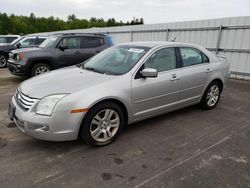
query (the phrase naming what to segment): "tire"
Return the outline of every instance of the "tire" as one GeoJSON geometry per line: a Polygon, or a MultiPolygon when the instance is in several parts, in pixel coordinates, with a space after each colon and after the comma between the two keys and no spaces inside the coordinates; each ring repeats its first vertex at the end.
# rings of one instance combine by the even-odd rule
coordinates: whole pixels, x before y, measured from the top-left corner
{"type": "Polygon", "coordinates": [[[0,68],[3,68],[7,66],[7,58],[3,55],[1,55],[0,58],[0,68]]]}
{"type": "Polygon", "coordinates": [[[50,71],[51,71],[52,68],[47,64],[45,63],[38,63],[34,65],[31,70],[31,75],[32,77],[35,76],[46,73],[50,71]]]}
{"type": "Polygon", "coordinates": [[[205,110],[210,110],[214,108],[217,104],[219,101],[222,89],[222,87],[218,81],[214,81],[209,84],[204,93],[200,103],[201,108],[205,110]]]}
{"type": "Polygon", "coordinates": [[[80,128],[79,137],[83,140],[88,144],[94,146],[104,146],[109,144],[113,142],[118,136],[124,127],[125,121],[124,115],[122,109],[116,104],[112,102],[102,102],[91,108],[84,118],[80,128]],[[110,118],[108,118],[104,119],[106,114],[107,117],[111,114],[110,118]],[[113,124],[110,122],[113,121],[113,124]]]}

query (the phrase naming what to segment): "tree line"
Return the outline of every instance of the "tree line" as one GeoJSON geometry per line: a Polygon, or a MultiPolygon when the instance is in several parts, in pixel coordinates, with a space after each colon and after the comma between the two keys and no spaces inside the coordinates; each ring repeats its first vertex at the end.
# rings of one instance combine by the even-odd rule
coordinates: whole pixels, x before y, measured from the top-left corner
{"type": "Polygon", "coordinates": [[[42,32],[57,31],[62,30],[77,29],[81,29],[95,27],[107,27],[116,26],[131,25],[135,25],[144,24],[143,18],[134,18],[130,21],[124,22],[115,20],[115,18],[110,18],[106,20],[102,18],[97,18],[93,17],[89,19],[81,19],[77,18],[74,14],[68,16],[66,21],[63,20],[56,17],[51,16],[47,18],[43,17],[36,17],[34,13],[31,13],[30,16],[22,16],[12,14],[8,15],[5,13],[0,13],[0,34],[25,34],[42,32]]]}

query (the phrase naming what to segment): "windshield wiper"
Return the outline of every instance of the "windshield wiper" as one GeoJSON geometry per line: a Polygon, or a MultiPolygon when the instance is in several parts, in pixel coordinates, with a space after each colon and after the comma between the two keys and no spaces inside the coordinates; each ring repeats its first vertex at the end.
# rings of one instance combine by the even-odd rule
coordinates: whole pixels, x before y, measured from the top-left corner
{"type": "Polygon", "coordinates": [[[105,73],[101,71],[91,67],[83,67],[84,69],[95,72],[103,74],[105,73]]]}

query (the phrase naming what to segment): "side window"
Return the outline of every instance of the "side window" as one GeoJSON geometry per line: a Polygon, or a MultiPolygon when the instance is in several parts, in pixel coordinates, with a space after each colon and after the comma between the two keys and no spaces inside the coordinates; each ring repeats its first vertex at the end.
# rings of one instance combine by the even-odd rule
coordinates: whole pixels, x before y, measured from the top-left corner
{"type": "Polygon", "coordinates": [[[16,39],[18,37],[8,37],[7,39],[7,43],[10,43],[16,39]]]}
{"type": "Polygon", "coordinates": [[[68,37],[66,38],[64,38],[60,41],[59,46],[61,45],[65,45],[69,48],[67,49],[77,49],[81,48],[81,38],[77,37],[71,37],[73,38],[68,37]]]}
{"type": "Polygon", "coordinates": [[[103,45],[104,43],[104,39],[100,37],[84,37],[83,47],[86,48],[95,48],[103,45]]]}
{"type": "Polygon", "coordinates": [[[205,63],[209,63],[209,59],[203,52],[202,54],[203,62],[205,63]]]}
{"type": "Polygon", "coordinates": [[[36,45],[36,38],[28,38],[20,42],[22,47],[34,45],[36,45]]]}
{"type": "Polygon", "coordinates": [[[201,64],[205,61],[203,61],[202,53],[198,50],[194,48],[185,47],[181,47],[183,48],[180,48],[181,56],[182,56],[183,64],[184,67],[194,65],[201,64]]]}
{"type": "Polygon", "coordinates": [[[38,37],[37,42],[38,45],[42,43],[46,38],[39,38],[38,37]]]}
{"type": "Polygon", "coordinates": [[[7,38],[5,37],[0,37],[0,43],[7,43],[7,38]]]}
{"type": "Polygon", "coordinates": [[[160,72],[175,69],[176,67],[176,59],[175,52],[174,48],[163,48],[165,49],[161,49],[156,52],[148,59],[146,61],[144,65],[144,68],[153,68],[158,70],[158,72],[160,72]]]}

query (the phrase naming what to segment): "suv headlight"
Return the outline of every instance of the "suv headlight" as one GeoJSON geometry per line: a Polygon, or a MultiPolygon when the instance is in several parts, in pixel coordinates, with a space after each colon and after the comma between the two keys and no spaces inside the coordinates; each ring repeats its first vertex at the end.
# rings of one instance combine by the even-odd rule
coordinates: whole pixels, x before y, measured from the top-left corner
{"type": "Polygon", "coordinates": [[[21,52],[16,55],[16,60],[19,61],[25,60],[24,59],[25,56],[23,52],[21,52]]]}
{"type": "Polygon", "coordinates": [[[52,113],[55,106],[59,100],[63,98],[63,97],[67,95],[68,94],[57,94],[55,95],[51,95],[43,98],[39,103],[36,109],[36,113],[38,114],[50,116],[52,113]]]}

